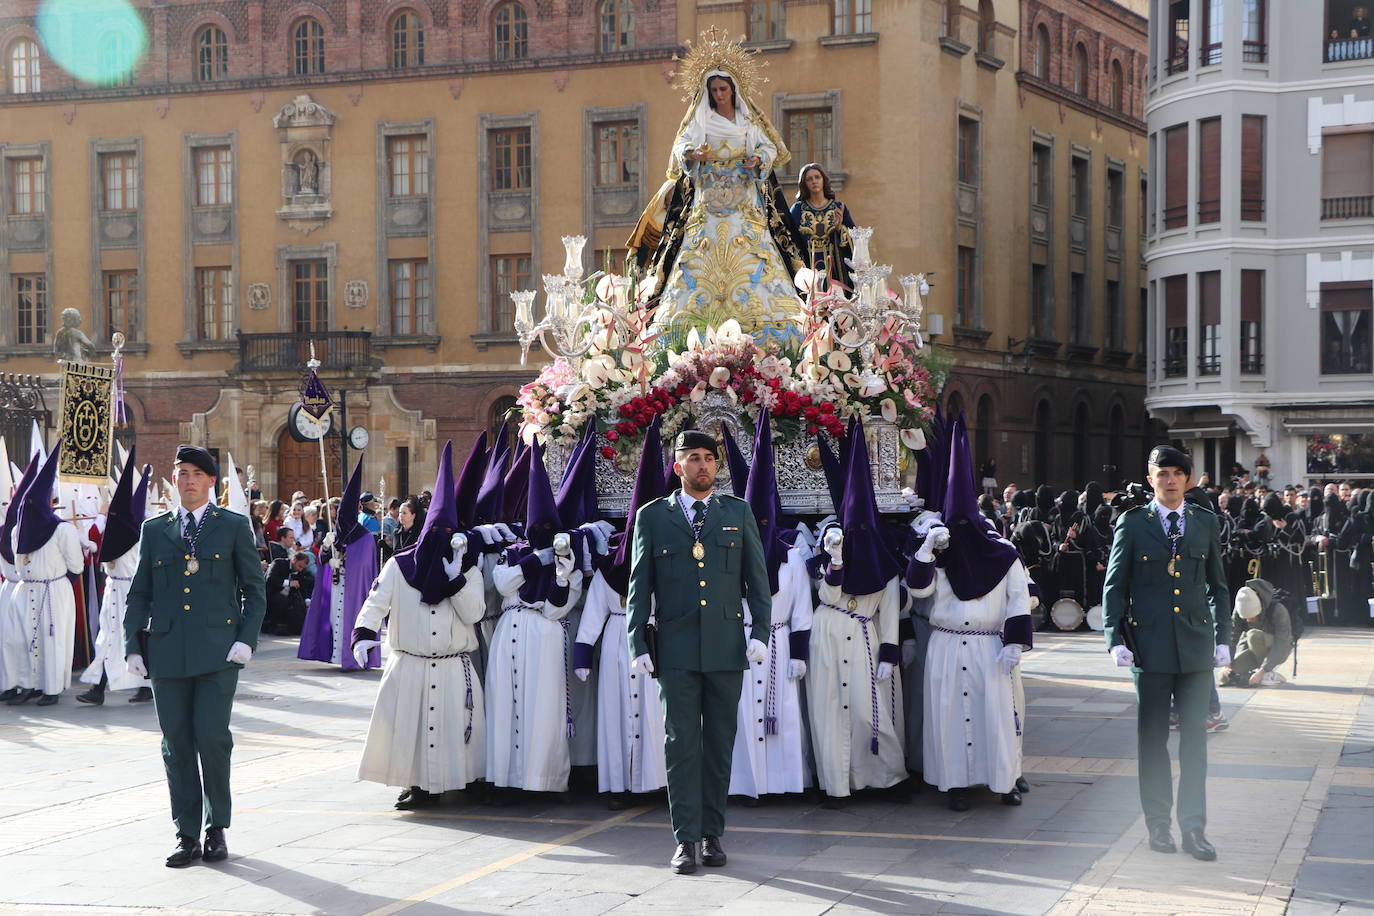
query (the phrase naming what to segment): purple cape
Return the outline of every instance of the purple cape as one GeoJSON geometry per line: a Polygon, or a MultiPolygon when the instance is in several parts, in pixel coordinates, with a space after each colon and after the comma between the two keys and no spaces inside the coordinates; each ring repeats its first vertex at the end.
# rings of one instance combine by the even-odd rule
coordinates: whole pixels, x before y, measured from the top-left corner
{"type": "MultiPolygon", "coordinates": [[[[376,542],[370,537],[353,541],[343,551],[344,593],[341,627],[341,667],[345,670],[358,670],[357,665],[349,648],[357,616],[379,571],[376,542]]],[[[298,659],[332,662],[333,636],[331,613],[332,589],[332,570],[327,564],[320,564],[303,628],[297,655],[298,659]]],[[[380,648],[373,648],[368,654],[368,667],[380,667],[380,648]]]]}

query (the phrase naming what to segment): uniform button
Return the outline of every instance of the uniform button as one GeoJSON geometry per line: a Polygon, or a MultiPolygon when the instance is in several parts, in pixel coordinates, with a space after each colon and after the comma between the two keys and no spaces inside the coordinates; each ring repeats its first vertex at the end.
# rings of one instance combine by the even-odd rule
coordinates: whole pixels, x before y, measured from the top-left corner
{"type": "Polygon", "coordinates": [[[699,582],[699,586],[701,587],[705,587],[707,583],[706,582],[705,580],[700,580],[699,582]]]}
{"type": "Polygon", "coordinates": [[[963,692],[963,696],[966,697],[969,695],[968,692],[963,692]]]}
{"type": "Polygon", "coordinates": [[[437,667],[437,663],[432,662],[431,665],[432,668],[437,667]]]}
{"type": "Polygon", "coordinates": [[[707,601],[703,598],[700,602],[700,605],[704,607],[705,606],[707,605],[707,601]]]}
{"type": "Polygon", "coordinates": [[[967,745],[967,746],[971,747],[972,746],[972,742],[968,742],[967,745]]]}
{"type": "Polygon", "coordinates": [[[971,718],[966,718],[965,721],[966,723],[970,723],[971,722],[971,718]]]}
{"type": "Polygon", "coordinates": [[[1181,572],[1175,572],[1174,575],[1176,578],[1181,577],[1181,572]]]}
{"type": "Polygon", "coordinates": [[[185,572],[184,571],[183,575],[189,577],[190,573],[189,571],[185,572]]]}
{"type": "Polygon", "coordinates": [[[435,710],[435,707],[429,707],[430,712],[435,710]]]}
{"type": "Polygon", "coordinates": [[[961,645],[967,645],[967,641],[965,640],[963,641],[961,641],[961,645]]]}
{"type": "Polygon", "coordinates": [[[190,610],[192,606],[188,605],[184,605],[183,608],[185,610],[190,610]]]}
{"type": "Polygon", "coordinates": [[[844,705],[842,708],[845,710],[848,710],[848,705],[844,705]]]}
{"type": "Polygon", "coordinates": [[[967,671],[967,667],[965,666],[961,666],[961,670],[963,671],[967,671]]]}
{"type": "Polygon", "coordinates": [[[698,564],[697,564],[699,568],[704,568],[704,562],[698,562],[698,564]]]}
{"type": "Polygon", "coordinates": [[[434,730],[434,726],[429,726],[429,728],[428,730],[432,731],[434,730]]]}
{"type": "Polygon", "coordinates": [[[437,636],[437,631],[432,631],[432,636],[437,636]]]}
{"type": "Polygon", "coordinates": [[[1180,589],[1174,589],[1173,592],[1174,595],[1178,595],[1181,593],[1180,589]]]}
{"type": "Polygon", "coordinates": [[[1176,605],[1173,609],[1174,613],[1179,613],[1181,609],[1177,606],[1176,605]]]}
{"type": "Polygon", "coordinates": [[[846,641],[851,641],[852,639],[852,637],[847,636],[846,639],[846,641]]]}
{"type": "Polygon", "coordinates": [[[842,682],[842,687],[847,687],[847,682],[842,682]]]}
{"type": "Polygon", "coordinates": [[[184,593],[185,593],[189,594],[191,590],[189,586],[184,588],[184,593]]]}
{"type": "Polygon", "coordinates": [[[757,740],[760,742],[764,741],[763,737],[759,736],[757,740]]]}
{"type": "Polygon", "coordinates": [[[432,749],[436,746],[432,743],[428,746],[432,749]]]}

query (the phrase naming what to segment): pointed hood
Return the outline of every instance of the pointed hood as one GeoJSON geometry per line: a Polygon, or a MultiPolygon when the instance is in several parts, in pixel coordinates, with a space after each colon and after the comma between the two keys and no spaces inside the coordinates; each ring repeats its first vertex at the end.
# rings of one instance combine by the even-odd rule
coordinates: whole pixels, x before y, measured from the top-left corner
{"type": "Polygon", "coordinates": [[[487,434],[484,430],[470,449],[455,483],[454,498],[461,528],[468,529],[475,525],[478,496],[483,483],[488,461],[487,434]]]}
{"type": "Polygon", "coordinates": [[[17,476],[12,473],[12,464],[9,459],[7,447],[4,438],[0,435],[0,503],[7,505],[11,498],[13,489],[17,484],[17,476]]]}
{"type": "Polygon", "coordinates": [[[117,560],[138,544],[142,526],[146,513],[146,491],[152,466],[145,466],[141,473],[136,470],[136,447],[131,447],[127,455],[124,467],[107,510],[107,520],[98,555],[98,562],[105,563],[117,560]],[[139,478],[136,486],[134,482],[136,474],[139,478]]]}
{"type": "Polygon", "coordinates": [[[419,537],[414,544],[396,554],[394,559],[406,582],[419,592],[422,603],[433,605],[457,593],[465,583],[465,576],[450,579],[443,567],[443,561],[452,558],[451,538],[459,529],[456,507],[454,503],[454,483],[452,467],[452,443],[450,439],[441,453],[435,483],[431,490],[432,496],[419,537]]]}
{"type": "Polygon", "coordinates": [[[504,480],[507,467],[506,462],[509,455],[504,434],[505,424],[488,453],[485,469],[477,493],[473,510],[473,522],[477,524],[487,524],[506,521],[504,510],[504,480]]]}
{"type": "Polygon", "coordinates": [[[732,495],[744,499],[749,469],[749,465],[746,461],[727,425],[723,421],[720,425],[720,433],[722,438],[724,455],[730,477],[732,495]]]}
{"type": "Polygon", "coordinates": [[[571,529],[599,519],[600,515],[597,499],[596,464],[596,423],[593,417],[584,426],[584,433],[572,452],[563,476],[555,502],[558,515],[565,526],[571,529]]]}
{"type": "Polygon", "coordinates": [[[52,509],[52,496],[57,475],[57,465],[61,450],[61,440],[59,439],[26,490],[20,503],[15,548],[16,555],[33,553],[47,543],[62,520],[52,509]]]}
{"type": "Polygon", "coordinates": [[[524,517],[527,511],[527,505],[531,465],[532,447],[521,444],[516,450],[510,468],[505,477],[502,485],[503,493],[503,518],[496,519],[513,525],[524,517]]]}
{"type": "Polygon", "coordinates": [[[949,547],[938,555],[937,564],[944,571],[954,593],[961,600],[974,600],[997,588],[1012,565],[1018,558],[1017,550],[1008,542],[990,537],[986,531],[978,505],[978,491],[974,479],[974,470],[963,415],[955,420],[950,429],[950,461],[942,517],[950,533],[949,547]]]}
{"type": "Polygon", "coordinates": [[[889,580],[901,573],[902,569],[889,547],[885,530],[878,513],[867,446],[861,419],[856,414],[850,421],[847,437],[848,444],[845,483],[839,518],[844,532],[843,555],[843,590],[849,595],[862,595],[883,591],[889,580]]]}
{"type": "Polygon", "coordinates": [[[544,448],[537,440],[525,453],[528,465],[524,536],[530,547],[537,549],[551,547],[555,533],[564,530],[544,463],[544,448]]]}
{"type": "Polygon", "coordinates": [[[660,435],[660,420],[656,416],[645,430],[642,451],[628,508],[624,531],[612,537],[607,561],[601,572],[609,586],[621,596],[627,595],[635,521],[640,508],[653,500],[665,495],[668,491],[664,484],[664,457],[660,435]]]}
{"type": "Polygon", "coordinates": [[[0,554],[10,565],[15,563],[12,535],[17,526],[20,505],[24,495],[37,473],[40,465],[36,456],[32,458],[19,478],[4,516],[3,526],[0,530],[0,554]]]}
{"type": "Polygon", "coordinates": [[[231,510],[246,516],[250,514],[251,510],[245,489],[238,479],[236,466],[231,452],[226,452],[226,460],[224,478],[227,497],[226,505],[231,510]]]}
{"type": "Polygon", "coordinates": [[[744,497],[749,504],[757,523],[770,583],[770,594],[778,594],[780,567],[786,562],[791,543],[784,538],[781,528],[781,505],[777,487],[774,449],[772,440],[771,417],[768,409],[762,409],[757,417],[752,462],[749,468],[744,497]]]}
{"type": "Polygon", "coordinates": [[[334,554],[341,556],[345,548],[369,534],[365,526],[359,522],[360,500],[362,489],[362,460],[360,456],[346,484],[335,516],[332,520],[335,534],[334,543],[334,554]]]}

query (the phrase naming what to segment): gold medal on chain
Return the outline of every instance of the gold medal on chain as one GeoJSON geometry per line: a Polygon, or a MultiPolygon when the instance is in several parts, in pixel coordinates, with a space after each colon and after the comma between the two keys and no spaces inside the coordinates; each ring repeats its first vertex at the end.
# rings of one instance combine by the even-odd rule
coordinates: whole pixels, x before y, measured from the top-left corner
{"type": "Polygon", "coordinates": [[[703,559],[705,555],[704,547],[700,541],[696,541],[693,546],[692,550],[692,554],[695,559],[699,561],[703,559]]]}
{"type": "Polygon", "coordinates": [[[186,559],[186,569],[188,573],[195,574],[199,572],[200,565],[198,558],[189,555],[186,559]]]}

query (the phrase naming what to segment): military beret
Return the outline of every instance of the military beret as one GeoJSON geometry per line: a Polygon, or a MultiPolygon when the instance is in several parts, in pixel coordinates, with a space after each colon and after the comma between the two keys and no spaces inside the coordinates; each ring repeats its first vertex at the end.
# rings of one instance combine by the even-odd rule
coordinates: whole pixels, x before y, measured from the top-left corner
{"type": "Polygon", "coordinates": [[[701,448],[708,449],[713,453],[717,453],[717,440],[708,433],[698,430],[684,430],[677,436],[675,444],[674,451],[678,452],[701,448]]]}
{"type": "Polygon", "coordinates": [[[1190,458],[1185,452],[1168,445],[1158,445],[1149,453],[1148,464],[1157,467],[1176,467],[1191,477],[1192,463],[1190,458]]]}
{"type": "Polygon", "coordinates": [[[207,475],[214,478],[218,478],[218,468],[211,454],[204,448],[192,445],[183,444],[178,447],[175,460],[175,464],[188,463],[203,471],[207,475]]]}

